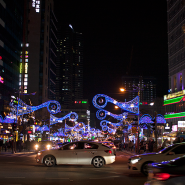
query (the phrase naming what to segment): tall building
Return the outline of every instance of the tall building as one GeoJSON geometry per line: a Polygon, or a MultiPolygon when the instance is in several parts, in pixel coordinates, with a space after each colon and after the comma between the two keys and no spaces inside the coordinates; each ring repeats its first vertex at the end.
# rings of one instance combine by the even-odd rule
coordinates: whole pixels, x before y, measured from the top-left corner
{"type": "Polygon", "coordinates": [[[167,10],[168,30],[168,59],[169,73],[169,88],[171,92],[175,92],[183,90],[185,87],[185,1],[183,0],[175,0],[177,1],[171,0],[167,0],[167,10]]]}
{"type": "Polygon", "coordinates": [[[14,93],[18,92],[19,86],[19,66],[21,51],[22,38],[23,16],[23,0],[14,0],[8,1],[0,0],[0,111],[9,112],[9,106],[8,106],[10,101],[11,95],[14,95],[14,93]]]}
{"type": "Polygon", "coordinates": [[[154,102],[154,101],[156,97],[156,78],[152,77],[133,76],[122,76],[122,87],[126,90],[124,96],[125,101],[127,102],[133,99],[137,96],[138,96],[138,91],[137,87],[141,88],[140,89],[139,96],[140,94],[140,100],[141,104],[146,105],[150,104],[150,103],[154,102]]]}
{"type": "Polygon", "coordinates": [[[50,99],[52,100],[56,98],[55,92],[56,86],[56,55],[57,31],[57,20],[55,16],[53,6],[53,0],[39,0],[35,1],[35,0],[30,1],[26,0],[24,8],[24,29],[23,34],[22,53],[20,61],[20,65],[19,88],[21,93],[29,94],[35,92],[37,93],[32,98],[32,105],[38,105],[44,103],[50,99]]]}
{"type": "Polygon", "coordinates": [[[75,100],[84,98],[83,97],[83,42],[82,33],[75,32],[71,24],[66,26],[61,26],[61,27],[58,34],[58,45],[57,74],[57,92],[56,90],[57,96],[57,100],[66,108],[70,108],[73,104],[75,100]]]}
{"type": "Polygon", "coordinates": [[[167,0],[167,8],[168,30],[168,55],[169,77],[169,94],[165,95],[164,96],[165,115],[164,116],[167,122],[168,122],[173,126],[177,126],[178,124],[178,129],[185,129],[182,127],[185,127],[181,124],[185,119],[185,111],[184,113],[185,107],[185,1],[183,0],[167,0]]]}

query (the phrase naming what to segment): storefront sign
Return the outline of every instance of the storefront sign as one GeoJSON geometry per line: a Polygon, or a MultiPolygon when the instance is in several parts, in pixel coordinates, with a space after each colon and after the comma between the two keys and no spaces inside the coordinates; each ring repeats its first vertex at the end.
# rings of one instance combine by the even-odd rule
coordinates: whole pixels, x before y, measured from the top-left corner
{"type": "Polygon", "coordinates": [[[185,127],[185,121],[178,121],[178,128],[181,127],[179,128],[185,127]]]}
{"type": "Polygon", "coordinates": [[[165,129],[169,130],[167,129],[170,129],[169,123],[166,123],[165,128],[165,129]]]}

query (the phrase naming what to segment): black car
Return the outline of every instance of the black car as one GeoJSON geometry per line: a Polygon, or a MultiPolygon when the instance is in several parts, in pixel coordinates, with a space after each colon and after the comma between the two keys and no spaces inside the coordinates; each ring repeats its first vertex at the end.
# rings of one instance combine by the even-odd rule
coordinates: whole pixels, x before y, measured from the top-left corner
{"type": "Polygon", "coordinates": [[[148,181],[144,183],[146,184],[144,185],[185,185],[185,156],[181,157],[179,157],[169,161],[164,161],[160,163],[153,163],[149,165],[149,170],[148,181]]]}

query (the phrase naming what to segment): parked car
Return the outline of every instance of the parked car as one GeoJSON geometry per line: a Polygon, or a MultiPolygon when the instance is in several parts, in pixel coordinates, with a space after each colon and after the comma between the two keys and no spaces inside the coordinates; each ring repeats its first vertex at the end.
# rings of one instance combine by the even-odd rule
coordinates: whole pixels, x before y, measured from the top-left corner
{"type": "Polygon", "coordinates": [[[129,158],[128,163],[128,168],[131,170],[138,170],[142,172],[143,174],[147,176],[148,174],[148,164],[156,162],[159,162],[171,160],[178,157],[183,157],[181,156],[185,155],[185,143],[177,143],[173,145],[171,145],[165,148],[157,153],[149,153],[138,155],[133,156],[129,158]]]}
{"type": "Polygon", "coordinates": [[[55,144],[51,141],[41,141],[36,143],[35,142],[34,149],[36,152],[37,152],[41,150],[47,150],[54,149],[55,148],[55,144]]]}
{"type": "Polygon", "coordinates": [[[111,148],[100,143],[87,141],[77,141],[79,142],[74,142],[67,144],[63,146],[59,149],[48,150],[42,151],[37,153],[36,159],[37,163],[42,163],[46,165],[44,166],[50,167],[55,165],[64,164],[70,164],[85,165],[89,165],[93,164],[94,167],[99,168],[106,164],[110,164],[114,162],[115,160],[115,156],[112,149],[111,148]]]}
{"type": "Polygon", "coordinates": [[[146,181],[144,185],[184,185],[185,183],[185,156],[181,157],[179,157],[175,159],[172,160],[159,163],[153,163],[150,165],[149,166],[149,173],[147,183],[146,181]]]}

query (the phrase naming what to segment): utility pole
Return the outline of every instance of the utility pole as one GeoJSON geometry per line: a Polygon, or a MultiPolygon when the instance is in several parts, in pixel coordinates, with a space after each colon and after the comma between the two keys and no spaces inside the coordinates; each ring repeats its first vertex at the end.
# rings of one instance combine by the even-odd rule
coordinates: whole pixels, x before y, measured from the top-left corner
{"type": "Polygon", "coordinates": [[[157,152],[157,145],[158,147],[157,142],[157,112],[156,111],[154,112],[155,116],[155,148],[157,152]]]}

